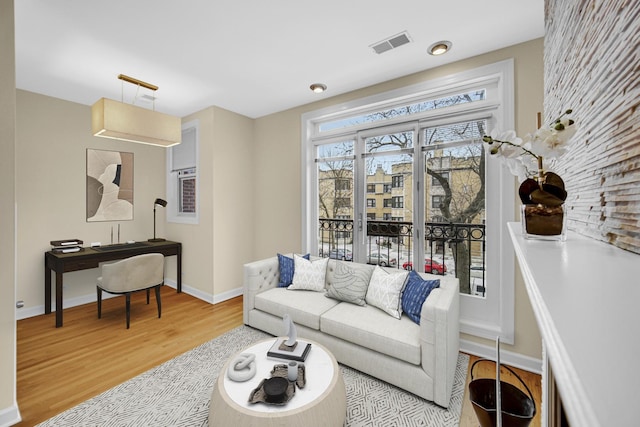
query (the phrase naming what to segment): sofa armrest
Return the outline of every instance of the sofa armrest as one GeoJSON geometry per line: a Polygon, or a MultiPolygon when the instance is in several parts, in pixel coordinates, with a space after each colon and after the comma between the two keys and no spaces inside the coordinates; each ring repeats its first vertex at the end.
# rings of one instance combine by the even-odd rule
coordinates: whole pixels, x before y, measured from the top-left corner
{"type": "Polygon", "coordinates": [[[278,286],[279,278],[279,264],[277,256],[245,264],[243,267],[244,272],[243,289],[243,318],[244,324],[248,324],[248,315],[249,311],[255,308],[255,296],[259,293],[278,286]]]}
{"type": "Polygon", "coordinates": [[[435,388],[434,393],[434,402],[448,408],[452,391],[457,363],[459,348],[459,280],[450,276],[440,277],[441,283],[439,288],[433,290],[423,305],[421,313],[420,334],[422,352],[422,365],[426,373],[434,379],[435,388]]]}

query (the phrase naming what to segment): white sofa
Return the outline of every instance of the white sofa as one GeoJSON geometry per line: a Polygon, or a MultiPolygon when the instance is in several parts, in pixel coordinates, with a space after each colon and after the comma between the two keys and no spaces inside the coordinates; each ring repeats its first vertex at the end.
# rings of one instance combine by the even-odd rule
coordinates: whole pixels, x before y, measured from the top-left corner
{"type": "MultiPolygon", "coordinates": [[[[440,287],[433,290],[422,306],[420,326],[404,315],[399,320],[371,305],[361,306],[328,298],[321,292],[293,290],[278,286],[279,278],[279,264],[277,256],[244,265],[244,309],[243,318],[245,324],[276,336],[284,335],[282,317],[288,313],[297,326],[298,337],[317,341],[329,349],[339,362],[401,388],[444,407],[449,407],[459,349],[459,281],[454,277],[420,274],[423,278],[441,279],[440,287]]],[[[330,259],[327,268],[325,287],[331,286],[337,261],[330,259]]]]}

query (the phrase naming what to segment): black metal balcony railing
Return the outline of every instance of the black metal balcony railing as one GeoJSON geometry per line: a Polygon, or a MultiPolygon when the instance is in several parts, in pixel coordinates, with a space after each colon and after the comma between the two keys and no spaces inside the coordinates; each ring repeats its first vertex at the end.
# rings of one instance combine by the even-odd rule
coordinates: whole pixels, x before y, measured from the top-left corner
{"type": "MultiPolygon", "coordinates": [[[[429,222],[425,224],[425,255],[424,272],[443,275],[448,274],[455,275],[459,280],[462,293],[484,296],[486,291],[485,274],[486,247],[485,242],[485,224],[429,222]]],[[[412,222],[367,220],[366,251],[366,263],[411,270],[418,267],[413,261],[413,251],[412,246],[414,229],[412,222]]],[[[319,223],[319,255],[348,261],[353,261],[353,219],[336,219],[320,218],[319,223]]]]}

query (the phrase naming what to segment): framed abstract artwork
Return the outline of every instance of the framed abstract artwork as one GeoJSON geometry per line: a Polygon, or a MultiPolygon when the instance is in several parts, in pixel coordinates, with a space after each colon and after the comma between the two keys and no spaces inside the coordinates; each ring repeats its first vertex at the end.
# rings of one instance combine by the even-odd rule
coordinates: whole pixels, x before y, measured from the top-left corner
{"type": "Polygon", "coordinates": [[[91,149],[87,149],[86,164],[86,217],[88,222],[133,220],[133,153],[91,149]]]}

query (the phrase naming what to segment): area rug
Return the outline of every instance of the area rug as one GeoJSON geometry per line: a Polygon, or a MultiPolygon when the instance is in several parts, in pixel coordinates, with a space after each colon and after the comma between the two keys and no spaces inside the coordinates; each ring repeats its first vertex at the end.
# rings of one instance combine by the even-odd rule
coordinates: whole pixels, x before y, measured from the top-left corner
{"type": "MultiPolygon", "coordinates": [[[[148,371],[70,409],[38,425],[41,426],[110,426],[117,427],[162,426],[208,426],[209,405],[214,383],[225,362],[233,355],[256,341],[270,336],[247,326],[241,326],[223,335],[148,371]]],[[[340,365],[346,388],[347,402],[347,418],[344,426],[402,426],[441,427],[458,426],[462,407],[468,362],[468,355],[459,354],[450,408],[445,409],[351,368],[340,365]]]]}

